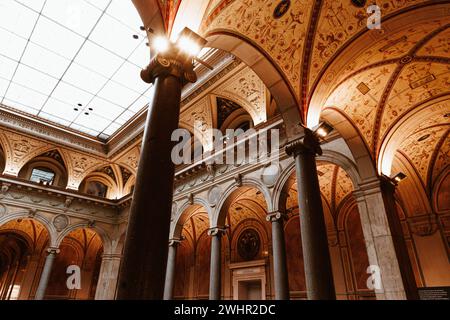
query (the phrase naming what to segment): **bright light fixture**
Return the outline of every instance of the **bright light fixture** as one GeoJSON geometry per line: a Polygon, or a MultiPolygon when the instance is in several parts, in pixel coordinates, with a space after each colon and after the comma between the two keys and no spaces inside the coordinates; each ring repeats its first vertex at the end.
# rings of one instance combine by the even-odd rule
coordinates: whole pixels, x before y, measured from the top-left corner
{"type": "Polygon", "coordinates": [[[194,57],[198,55],[200,53],[201,49],[199,45],[191,39],[187,37],[181,37],[177,42],[177,44],[180,50],[184,52],[190,56],[194,57]]]}
{"type": "Polygon", "coordinates": [[[401,182],[403,180],[407,177],[404,173],[400,172],[396,174],[392,179],[397,183],[401,182]]]}
{"type": "Polygon", "coordinates": [[[162,36],[158,36],[154,38],[152,43],[153,47],[154,50],[158,53],[162,53],[166,52],[169,48],[169,41],[166,37],[162,36]]]}
{"type": "Polygon", "coordinates": [[[202,48],[206,45],[207,41],[203,38],[188,28],[186,26],[181,32],[177,40],[176,44],[181,51],[192,57],[196,57],[200,52],[202,48]]]}
{"type": "Polygon", "coordinates": [[[323,122],[319,124],[319,125],[314,131],[319,137],[324,138],[331,132],[333,131],[333,127],[327,123],[325,122],[323,122]]]}

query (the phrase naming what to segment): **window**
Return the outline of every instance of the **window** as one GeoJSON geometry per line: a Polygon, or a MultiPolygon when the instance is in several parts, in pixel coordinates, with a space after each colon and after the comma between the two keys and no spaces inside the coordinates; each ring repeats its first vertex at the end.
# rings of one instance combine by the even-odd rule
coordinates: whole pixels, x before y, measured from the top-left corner
{"type": "Polygon", "coordinates": [[[245,122],[240,124],[235,130],[236,130],[240,129],[244,131],[244,132],[248,130],[252,127],[253,127],[252,122],[250,121],[245,121],[245,122]]]}
{"type": "Polygon", "coordinates": [[[96,181],[90,181],[87,186],[86,190],[86,194],[104,198],[105,198],[107,194],[107,191],[108,187],[104,184],[100,182],[96,181]]]}
{"type": "Polygon", "coordinates": [[[30,179],[30,181],[51,185],[52,184],[55,177],[55,173],[51,170],[46,168],[38,167],[37,168],[33,168],[30,179]]]}

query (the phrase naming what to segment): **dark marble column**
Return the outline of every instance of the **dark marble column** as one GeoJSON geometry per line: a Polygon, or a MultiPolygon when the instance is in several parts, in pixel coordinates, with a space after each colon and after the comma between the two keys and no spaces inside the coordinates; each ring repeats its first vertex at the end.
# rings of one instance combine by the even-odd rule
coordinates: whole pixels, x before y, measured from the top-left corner
{"type": "Polygon", "coordinates": [[[307,296],[309,300],[329,300],[336,299],[326,228],[315,158],[316,154],[321,154],[321,149],[318,141],[314,134],[310,130],[305,128],[305,132],[304,137],[290,143],[286,148],[286,152],[290,155],[294,156],[296,168],[296,172],[300,218],[302,244],[306,282],[307,296]]]}
{"type": "Polygon", "coordinates": [[[289,300],[290,296],[288,278],[288,274],[286,256],[286,250],[284,232],[284,228],[283,224],[284,216],[281,212],[275,212],[267,215],[266,219],[272,223],[272,242],[273,252],[274,274],[275,300],[289,300]]]}
{"type": "Polygon", "coordinates": [[[184,84],[188,82],[196,82],[196,76],[193,70],[192,59],[188,59],[172,48],[165,54],[154,57],[147,68],[141,72],[141,76],[144,81],[155,85],[154,95],[152,103],[149,107],[142,143],[140,160],[136,177],[136,182],[129,216],[127,233],[122,262],[119,275],[117,299],[163,299],[168,248],[167,244],[169,233],[175,168],[171,158],[171,153],[175,142],[171,142],[171,135],[178,127],[180,108],[181,91],[184,84]]]}
{"type": "Polygon", "coordinates": [[[41,275],[38,287],[36,291],[35,298],[35,300],[43,300],[45,296],[45,294],[48,284],[52,270],[53,264],[56,257],[56,254],[59,253],[59,249],[54,248],[51,248],[47,249],[48,253],[47,257],[46,257],[43,269],[41,275]]]}
{"type": "Polygon", "coordinates": [[[176,262],[177,248],[179,244],[180,240],[170,240],[169,243],[169,248],[167,264],[165,283],[164,294],[164,300],[172,300],[173,298],[173,293],[175,282],[176,262]]]}
{"type": "Polygon", "coordinates": [[[208,231],[208,233],[211,237],[211,246],[210,279],[209,296],[209,300],[220,300],[221,296],[221,238],[224,230],[219,228],[213,228],[208,231]]]}

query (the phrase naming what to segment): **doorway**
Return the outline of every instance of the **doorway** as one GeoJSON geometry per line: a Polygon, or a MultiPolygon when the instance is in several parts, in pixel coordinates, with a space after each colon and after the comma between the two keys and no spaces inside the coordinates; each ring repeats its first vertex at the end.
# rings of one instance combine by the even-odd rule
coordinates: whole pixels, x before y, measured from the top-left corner
{"type": "Polygon", "coordinates": [[[238,300],[262,300],[262,283],[260,279],[256,279],[258,280],[239,281],[238,284],[238,300]]]}

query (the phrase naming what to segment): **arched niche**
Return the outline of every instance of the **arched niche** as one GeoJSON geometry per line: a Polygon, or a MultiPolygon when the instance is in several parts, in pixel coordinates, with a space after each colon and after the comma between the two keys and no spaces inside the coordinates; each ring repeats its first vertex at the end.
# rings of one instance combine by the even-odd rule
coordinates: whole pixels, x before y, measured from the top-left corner
{"type": "Polygon", "coordinates": [[[50,241],[49,233],[45,225],[35,219],[25,218],[19,218],[10,220],[0,226],[0,299],[9,300],[21,300],[32,299],[37,288],[37,284],[40,278],[41,269],[45,259],[45,250],[48,246],[50,241]]]}
{"type": "Polygon", "coordinates": [[[66,187],[68,179],[65,162],[60,152],[56,149],[46,152],[32,159],[23,166],[19,172],[18,176],[19,178],[29,180],[38,183],[42,183],[59,187],[64,188],[66,187]]]}
{"type": "Polygon", "coordinates": [[[70,299],[85,300],[94,299],[97,282],[99,276],[101,261],[101,255],[104,250],[102,238],[94,229],[81,227],[73,230],[64,235],[59,245],[59,252],[56,256],[46,293],[46,299],[70,299]],[[69,289],[66,284],[68,277],[67,271],[69,266],[77,266],[80,270],[81,288],[77,289],[69,289]]]}

